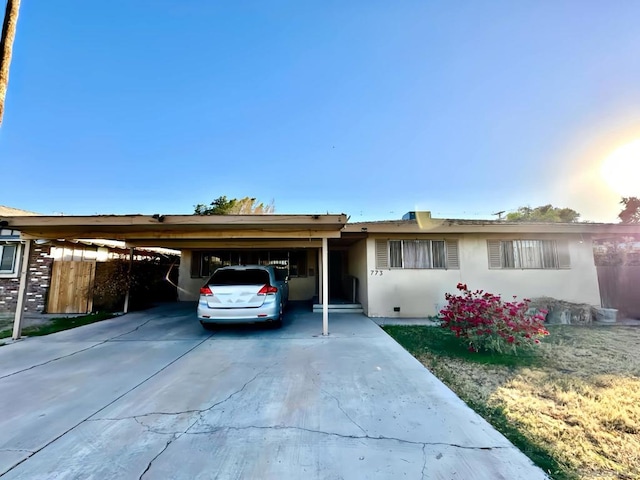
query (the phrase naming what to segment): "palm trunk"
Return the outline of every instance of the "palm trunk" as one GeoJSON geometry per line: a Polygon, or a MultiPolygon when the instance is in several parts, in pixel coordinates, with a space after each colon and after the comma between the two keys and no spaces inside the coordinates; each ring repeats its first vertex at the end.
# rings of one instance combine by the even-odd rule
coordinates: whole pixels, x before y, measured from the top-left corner
{"type": "Polygon", "coordinates": [[[9,71],[16,28],[20,4],[20,0],[7,0],[5,13],[0,40],[0,127],[2,123],[9,76],[9,71]]]}

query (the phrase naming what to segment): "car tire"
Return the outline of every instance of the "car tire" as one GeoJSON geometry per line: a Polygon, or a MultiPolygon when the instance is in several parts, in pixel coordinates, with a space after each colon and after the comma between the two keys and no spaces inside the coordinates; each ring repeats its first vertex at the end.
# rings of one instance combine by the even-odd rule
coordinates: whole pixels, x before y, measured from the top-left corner
{"type": "Polygon", "coordinates": [[[216,329],[216,325],[214,324],[207,323],[203,322],[200,322],[203,328],[208,331],[212,331],[216,329]]]}
{"type": "Polygon", "coordinates": [[[275,320],[274,320],[268,323],[271,328],[277,329],[282,327],[283,323],[283,312],[284,308],[282,303],[280,304],[279,317],[275,320]]]}
{"type": "Polygon", "coordinates": [[[282,321],[281,319],[277,319],[270,322],[269,325],[272,329],[278,329],[282,327],[282,321]]]}

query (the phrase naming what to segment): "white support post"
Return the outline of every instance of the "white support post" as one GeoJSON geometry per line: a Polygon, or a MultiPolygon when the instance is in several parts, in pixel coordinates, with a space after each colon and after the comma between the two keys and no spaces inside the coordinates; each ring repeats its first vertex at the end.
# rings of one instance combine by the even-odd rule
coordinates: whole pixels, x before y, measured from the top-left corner
{"type": "Polygon", "coordinates": [[[318,291],[318,302],[321,304],[323,300],[323,294],[322,287],[323,283],[323,278],[322,255],[322,248],[320,248],[319,250],[318,248],[317,264],[318,280],[319,278],[318,286],[319,284],[318,291]]]}
{"type": "Polygon", "coordinates": [[[13,340],[17,340],[21,337],[22,329],[22,323],[24,312],[24,307],[26,298],[27,282],[30,252],[31,248],[32,240],[26,240],[25,242],[21,264],[20,273],[20,281],[17,300],[12,337],[13,340]]]}
{"type": "Polygon", "coordinates": [[[322,298],[323,320],[323,336],[329,335],[328,326],[328,299],[329,301],[328,282],[329,275],[328,266],[328,240],[326,237],[322,239],[322,273],[323,271],[322,280],[322,298]]]}
{"type": "Polygon", "coordinates": [[[131,277],[134,253],[134,247],[130,247],[130,257],[128,273],[127,290],[125,297],[123,311],[125,314],[128,313],[129,306],[131,277]]]}

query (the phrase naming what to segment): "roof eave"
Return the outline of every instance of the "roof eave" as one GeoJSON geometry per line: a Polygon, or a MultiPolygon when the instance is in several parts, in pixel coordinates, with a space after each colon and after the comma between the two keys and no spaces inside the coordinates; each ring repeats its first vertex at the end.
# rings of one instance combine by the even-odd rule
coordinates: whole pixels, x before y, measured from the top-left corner
{"type": "Polygon", "coordinates": [[[570,234],[603,234],[626,235],[640,234],[640,225],[620,224],[601,224],[577,222],[573,223],[510,223],[502,222],[488,223],[476,222],[469,224],[448,220],[440,220],[434,219],[427,222],[403,221],[394,222],[370,223],[363,222],[355,224],[347,224],[344,233],[366,232],[370,234],[386,234],[397,233],[404,234],[433,233],[448,234],[517,233],[547,233],[570,234]]]}
{"type": "Polygon", "coordinates": [[[144,238],[215,238],[226,235],[231,238],[250,237],[296,238],[305,237],[337,237],[346,223],[345,214],[331,215],[271,215],[233,215],[211,216],[185,215],[110,215],[88,216],[47,216],[29,217],[7,216],[0,219],[7,223],[6,227],[20,231],[24,238],[110,238],[121,240],[144,238]]]}

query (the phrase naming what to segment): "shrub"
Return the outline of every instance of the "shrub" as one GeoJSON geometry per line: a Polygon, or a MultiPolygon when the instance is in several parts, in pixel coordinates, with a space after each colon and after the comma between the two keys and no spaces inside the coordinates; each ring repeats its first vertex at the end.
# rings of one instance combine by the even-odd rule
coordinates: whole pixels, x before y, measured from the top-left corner
{"type": "Polygon", "coordinates": [[[513,302],[504,302],[500,296],[478,290],[472,291],[464,284],[458,283],[457,288],[461,293],[457,295],[447,293],[445,297],[449,304],[440,311],[442,327],[451,330],[459,338],[468,343],[469,350],[474,351],[486,350],[491,352],[504,353],[511,352],[515,354],[520,349],[534,348],[548,332],[544,327],[544,319],[545,311],[531,312],[529,306],[530,300],[526,299],[518,302],[515,296],[513,302]]]}
{"type": "Polygon", "coordinates": [[[171,269],[171,274],[175,276],[170,283],[165,277],[169,268],[169,260],[162,261],[151,258],[135,260],[131,268],[131,277],[128,272],[130,267],[128,259],[113,259],[106,262],[97,262],[93,293],[93,305],[94,311],[117,311],[122,310],[126,293],[130,281],[130,298],[129,309],[134,310],[146,308],[157,302],[176,301],[177,293],[175,288],[177,269],[171,269]]]}

